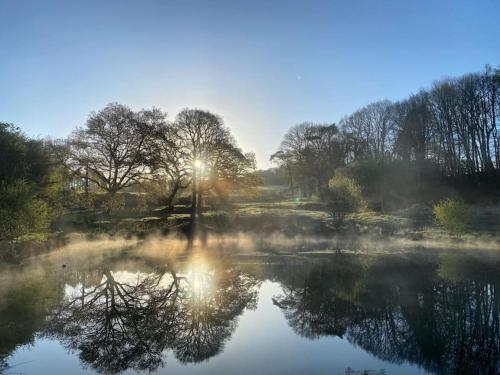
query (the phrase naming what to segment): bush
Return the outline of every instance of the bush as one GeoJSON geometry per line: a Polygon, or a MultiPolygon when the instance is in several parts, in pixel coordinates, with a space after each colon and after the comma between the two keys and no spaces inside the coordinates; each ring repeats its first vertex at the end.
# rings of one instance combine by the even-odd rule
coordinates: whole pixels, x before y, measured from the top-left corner
{"type": "Polygon", "coordinates": [[[13,240],[29,234],[45,232],[49,225],[50,221],[50,211],[46,203],[35,196],[33,191],[27,183],[23,181],[17,181],[10,184],[2,184],[0,187],[0,239],[5,240],[13,240]]]}
{"type": "Polygon", "coordinates": [[[455,234],[460,234],[465,232],[469,229],[472,219],[472,213],[469,207],[462,201],[455,199],[446,199],[439,202],[433,206],[433,212],[437,222],[441,227],[455,234]]]}
{"type": "Polygon", "coordinates": [[[65,170],[61,167],[55,167],[47,172],[41,184],[37,184],[38,189],[40,190],[39,195],[41,195],[50,208],[51,216],[55,218],[62,215],[66,207],[75,206],[78,202],[78,195],[75,189],[67,189],[66,186],[69,178],[65,170]]]}
{"type": "Polygon", "coordinates": [[[327,204],[334,223],[337,226],[341,224],[348,213],[353,213],[359,211],[364,205],[360,187],[355,180],[344,176],[337,175],[329,181],[328,187],[327,204]]]}
{"type": "Polygon", "coordinates": [[[110,193],[105,195],[104,199],[101,205],[101,207],[105,212],[110,213],[111,211],[115,211],[123,209],[125,206],[125,199],[123,194],[119,193],[111,194],[110,193]]]}

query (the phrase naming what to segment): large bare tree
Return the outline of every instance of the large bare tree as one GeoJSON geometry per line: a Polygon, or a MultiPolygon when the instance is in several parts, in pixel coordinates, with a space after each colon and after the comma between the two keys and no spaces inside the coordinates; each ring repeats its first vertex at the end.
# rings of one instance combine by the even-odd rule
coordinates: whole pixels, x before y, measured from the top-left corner
{"type": "Polygon", "coordinates": [[[165,122],[165,114],[157,109],[143,110],[136,112],[121,104],[113,103],[98,112],[91,113],[85,126],[76,130],[70,137],[68,141],[68,153],[67,164],[71,171],[81,178],[88,179],[109,194],[114,194],[123,189],[139,182],[147,171],[148,167],[145,158],[148,142],[155,134],[156,129],[165,122]]]}
{"type": "Polygon", "coordinates": [[[249,177],[255,171],[255,164],[253,156],[249,154],[245,154],[237,147],[236,142],[232,136],[230,130],[225,126],[221,117],[206,111],[195,109],[184,109],[178,115],[175,122],[176,130],[184,151],[184,160],[191,176],[192,198],[192,205],[191,216],[193,221],[202,213],[202,197],[208,190],[221,187],[222,183],[235,183],[249,177]]]}

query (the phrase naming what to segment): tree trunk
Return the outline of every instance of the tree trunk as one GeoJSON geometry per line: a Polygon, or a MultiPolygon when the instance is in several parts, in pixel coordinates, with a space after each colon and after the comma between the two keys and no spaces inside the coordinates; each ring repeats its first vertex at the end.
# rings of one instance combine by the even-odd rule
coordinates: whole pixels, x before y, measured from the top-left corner
{"type": "Polygon", "coordinates": [[[180,181],[176,181],[169,195],[168,195],[166,200],[165,203],[167,207],[171,207],[177,193],[180,185],[180,181]]]}
{"type": "Polygon", "coordinates": [[[202,193],[201,189],[199,188],[197,200],[197,208],[196,210],[198,219],[200,220],[202,217],[202,210],[203,206],[202,193]]]}
{"type": "Polygon", "coordinates": [[[193,168],[192,185],[192,191],[191,212],[191,221],[193,225],[196,219],[197,209],[197,181],[196,168],[193,168]]]}

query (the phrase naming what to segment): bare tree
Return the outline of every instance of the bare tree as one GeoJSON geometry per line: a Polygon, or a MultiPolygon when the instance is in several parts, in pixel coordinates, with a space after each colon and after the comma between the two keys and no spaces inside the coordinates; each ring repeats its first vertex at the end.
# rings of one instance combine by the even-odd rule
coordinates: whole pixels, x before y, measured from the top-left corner
{"type": "Polygon", "coordinates": [[[224,126],[222,118],[207,111],[195,109],[185,109],[178,114],[175,123],[176,131],[181,142],[183,150],[183,158],[186,164],[186,168],[191,175],[192,203],[191,217],[194,222],[201,214],[203,194],[213,188],[221,187],[221,182],[234,182],[239,181],[244,177],[248,177],[255,169],[255,162],[253,157],[244,154],[238,147],[228,128],[224,126]]]}
{"type": "Polygon", "coordinates": [[[352,135],[357,141],[356,156],[368,157],[374,160],[383,161],[391,157],[395,128],[392,115],[392,102],[385,100],[370,104],[357,111],[351,115],[343,119],[341,125],[346,134],[352,135]]]}
{"type": "Polygon", "coordinates": [[[179,190],[189,187],[190,179],[189,156],[186,152],[182,138],[180,137],[178,128],[173,124],[165,122],[156,127],[154,136],[149,140],[147,152],[147,163],[151,170],[151,181],[146,184],[147,190],[158,196],[161,203],[166,206],[169,212],[174,200],[179,190]]]}
{"type": "Polygon", "coordinates": [[[286,134],[278,152],[271,156],[271,160],[276,160],[287,173],[293,189],[294,184],[300,187],[302,194],[309,195],[315,193],[323,194],[327,187],[329,177],[333,175],[335,169],[343,165],[346,151],[337,127],[335,124],[329,125],[325,124],[323,125],[311,123],[302,123],[294,127],[286,134]]]}
{"type": "Polygon", "coordinates": [[[383,164],[401,161],[422,170],[430,166],[434,170],[450,176],[465,175],[486,172],[500,168],[500,125],[498,119],[500,108],[500,70],[487,66],[483,72],[465,75],[456,79],[447,79],[435,83],[431,90],[424,90],[396,103],[385,100],[370,104],[341,119],[338,130],[331,127],[305,123],[293,127],[286,133],[279,149],[270,159],[277,160],[288,176],[291,188],[298,187],[307,195],[317,192],[333,174],[333,169],[355,161],[368,161],[384,168],[383,164]]]}
{"type": "Polygon", "coordinates": [[[66,163],[72,172],[78,176],[89,180],[108,193],[113,194],[123,189],[139,182],[147,171],[147,166],[145,162],[145,154],[149,139],[153,136],[157,127],[164,123],[166,115],[157,109],[135,112],[123,105],[112,103],[100,111],[91,113],[85,127],[77,129],[70,137],[68,141],[68,156],[66,163]]]}

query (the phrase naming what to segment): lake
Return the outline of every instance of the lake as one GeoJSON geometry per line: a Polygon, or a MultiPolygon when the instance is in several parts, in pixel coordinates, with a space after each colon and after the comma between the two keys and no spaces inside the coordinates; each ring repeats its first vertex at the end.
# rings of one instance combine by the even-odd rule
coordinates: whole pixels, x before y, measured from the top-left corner
{"type": "Polygon", "coordinates": [[[391,254],[339,254],[265,255],[253,253],[235,255],[199,250],[172,257],[162,257],[160,251],[150,254],[126,246],[108,251],[69,251],[32,258],[20,264],[2,265],[0,269],[0,374],[71,374],[155,372],[161,374],[418,374],[499,374],[500,370],[500,258],[495,252],[421,251],[391,254]]]}

